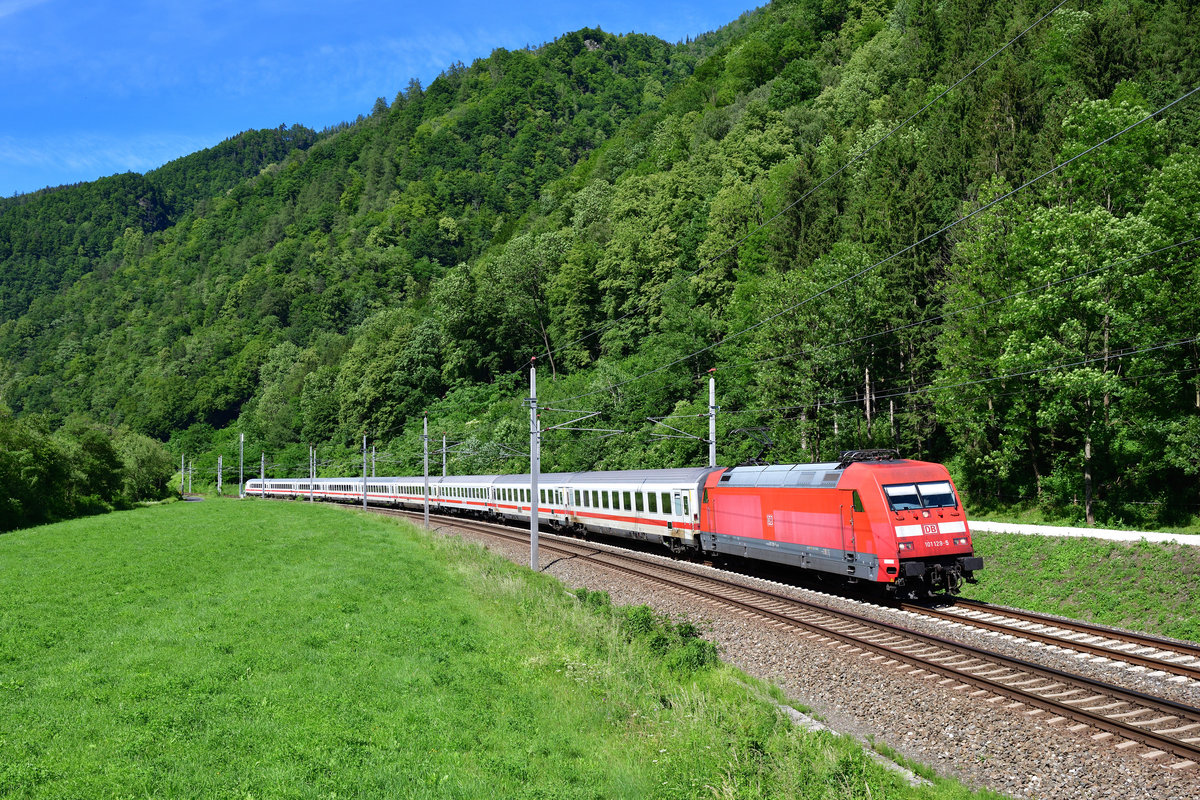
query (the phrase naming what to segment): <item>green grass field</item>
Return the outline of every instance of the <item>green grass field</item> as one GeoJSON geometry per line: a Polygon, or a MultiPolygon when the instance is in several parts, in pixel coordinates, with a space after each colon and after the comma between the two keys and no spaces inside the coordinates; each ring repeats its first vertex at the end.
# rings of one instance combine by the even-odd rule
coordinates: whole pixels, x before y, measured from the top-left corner
{"type": "Polygon", "coordinates": [[[800,732],[746,686],[745,676],[725,666],[690,668],[660,630],[635,637],[625,621],[645,618],[578,601],[551,577],[534,575],[475,546],[426,534],[401,523],[327,506],[214,500],[146,508],[0,536],[0,797],[528,797],[532,798],[751,797],[965,797],[971,794],[952,782],[914,791],[867,758],[854,742],[800,732]]]}
{"type": "Polygon", "coordinates": [[[985,569],[978,573],[979,584],[964,586],[963,595],[971,598],[1200,642],[1200,547],[1187,545],[1111,542],[1101,540],[988,533],[979,533],[972,536],[976,552],[985,558],[985,569]]]}

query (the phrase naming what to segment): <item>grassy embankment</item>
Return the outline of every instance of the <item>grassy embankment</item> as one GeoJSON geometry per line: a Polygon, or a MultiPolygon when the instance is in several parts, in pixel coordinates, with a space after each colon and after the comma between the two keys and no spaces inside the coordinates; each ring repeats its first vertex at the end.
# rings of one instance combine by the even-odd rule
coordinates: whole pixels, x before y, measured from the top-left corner
{"type": "Polygon", "coordinates": [[[321,506],[210,501],[135,510],[0,536],[0,797],[211,796],[264,797],[963,797],[970,793],[951,783],[911,790],[844,739],[798,732],[731,667],[703,665],[705,651],[673,625],[646,630],[654,615],[612,612],[601,603],[580,603],[549,576],[536,576],[477,547],[426,535],[404,524],[321,506]]]}
{"type": "Polygon", "coordinates": [[[964,595],[971,598],[1200,642],[1200,547],[1188,545],[1110,542],[1101,540],[986,533],[978,533],[973,536],[976,553],[985,557],[985,566],[978,585],[965,587],[964,595]]]}

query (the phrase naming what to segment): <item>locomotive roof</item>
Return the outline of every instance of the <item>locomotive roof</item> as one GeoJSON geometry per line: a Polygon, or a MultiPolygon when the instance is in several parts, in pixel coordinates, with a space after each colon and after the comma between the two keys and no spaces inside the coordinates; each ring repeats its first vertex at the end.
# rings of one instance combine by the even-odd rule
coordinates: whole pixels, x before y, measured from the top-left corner
{"type": "Polygon", "coordinates": [[[738,467],[727,471],[720,479],[719,486],[754,487],[787,487],[832,488],[836,487],[844,471],[840,462],[826,462],[806,464],[738,467]]]}

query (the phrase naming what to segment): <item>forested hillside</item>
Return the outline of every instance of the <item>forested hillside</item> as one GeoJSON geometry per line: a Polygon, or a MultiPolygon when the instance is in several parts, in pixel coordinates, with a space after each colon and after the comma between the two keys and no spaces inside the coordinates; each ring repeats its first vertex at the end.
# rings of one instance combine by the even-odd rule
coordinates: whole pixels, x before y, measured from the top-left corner
{"type": "Polygon", "coordinates": [[[87,273],[94,272],[126,231],[147,234],[167,229],[202,200],[218,195],[287,155],[292,149],[310,147],[317,135],[301,126],[281,127],[277,130],[247,131],[209,149],[169,163],[143,176],[129,173],[95,181],[0,200],[0,323],[22,315],[36,298],[58,294],[87,273]]]}
{"type": "MultiPolygon", "coordinates": [[[[293,128],[259,158],[169,165],[151,172],[1,202],[0,398],[17,416],[84,414],[164,439],[202,462],[235,453],[238,432],[282,474],[305,470],[307,443],[318,444],[329,473],[350,469],[364,434],[388,456],[380,472],[419,473],[421,413],[456,443],[451,471],[523,471],[528,439],[527,366],[537,356],[541,406],[602,412],[582,426],[623,432],[548,432],[543,449],[544,470],[703,464],[705,445],[695,440],[653,438],[652,416],[702,435],[709,368],[718,376],[719,462],[822,460],[848,448],[897,447],[905,456],[947,461],[975,508],[1034,503],[1057,514],[1131,523],[1176,523],[1200,511],[1200,271],[1192,238],[1200,234],[1200,93],[1155,113],[1200,85],[1197,3],[1109,1],[1053,3],[774,2],[721,30],[682,44],[584,29],[530,51],[499,51],[469,66],[452,65],[427,88],[414,82],[355,123],[319,136],[293,128]],[[97,203],[89,221],[74,215],[75,197],[136,198],[97,203]]],[[[570,418],[546,409],[545,425],[570,418]]]]}

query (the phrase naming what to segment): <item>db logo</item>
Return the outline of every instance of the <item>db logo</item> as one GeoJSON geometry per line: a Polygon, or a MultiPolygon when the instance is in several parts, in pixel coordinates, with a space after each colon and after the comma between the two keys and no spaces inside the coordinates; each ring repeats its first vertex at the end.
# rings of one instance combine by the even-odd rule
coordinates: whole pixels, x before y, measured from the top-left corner
{"type": "Polygon", "coordinates": [[[924,524],[922,527],[924,534],[929,535],[938,535],[938,527],[936,523],[934,524],[924,524]]]}

